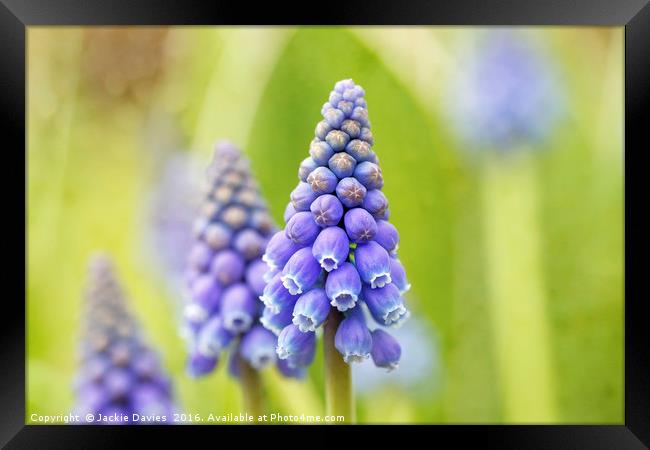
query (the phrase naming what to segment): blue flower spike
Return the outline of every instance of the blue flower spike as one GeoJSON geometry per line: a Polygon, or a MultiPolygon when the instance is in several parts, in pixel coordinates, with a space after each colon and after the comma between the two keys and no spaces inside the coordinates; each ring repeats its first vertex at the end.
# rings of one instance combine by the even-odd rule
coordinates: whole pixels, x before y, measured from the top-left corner
{"type": "MultiPolygon", "coordinates": [[[[296,251],[313,242],[322,228],[315,223],[309,208],[314,195],[308,183],[302,183],[296,191],[296,209],[293,201],[287,208],[287,215],[293,224],[290,231],[276,231],[250,169],[248,161],[232,143],[222,140],[216,144],[213,160],[207,171],[207,188],[201,215],[196,222],[196,242],[189,256],[188,287],[189,299],[185,308],[186,327],[188,331],[189,356],[186,368],[190,376],[199,377],[210,374],[217,366],[224,352],[229,352],[229,372],[238,378],[242,373],[240,365],[244,360],[252,370],[258,371],[275,364],[283,374],[288,372],[278,365],[275,351],[279,332],[291,322],[293,306],[298,299],[283,288],[279,273],[296,251]],[[260,297],[268,307],[264,309],[259,301],[260,297]]],[[[305,161],[305,170],[310,173],[318,165],[305,161]]]]}
{"type": "Polygon", "coordinates": [[[106,416],[117,414],[111,424],[133,424],[132,416],[138,414],[147,423],[155,420],[155,416],[166,417],[166,421],[171,421],[171,415],[176,409],[173,398],[171,384],[156,353],[146,343],[128,306],[126,297],[115,274],[112,262],[106,255],[96,255],[90,260],[85,297],[85,308],[82,319],[84,324],[80,348],[80,366],[74,383],[75,401],[73,412],[88,421],[88,417],[99,418],[99,414],[106,416]]]}
{"type": "MultiPolygon", "coordinates": [[[[330,325],[333,351],[347,364],[372,357],[378,367],[393,369],[397,367],[400,355],[399,344],[389,335],[378,328],[373,330],[366,316],[382,327],[398,326],[410,316],[401,295],[410,288],[403,265],[397,258],[399,235],[396,227],[389,222],[388,199],[382,191],[385,183],[383,173],[373,147],[374,143],[364,90],[350,79],[337,82],[321,109],[322,120],[315,127],[314,138],[309,144],[309,153],[299,165],[297,186],[291,193],[284,216],[286,228],[272,237],[262,258],[273,275],[267,275],[267,284],[259,298],[264,304],[261,324],[278,336],[277,356],[286,365],[285,369],[305,368],[312,362],[317,330],[330,325]]],[[[198,250],[197,263],[202,261],[198,250]]]]}

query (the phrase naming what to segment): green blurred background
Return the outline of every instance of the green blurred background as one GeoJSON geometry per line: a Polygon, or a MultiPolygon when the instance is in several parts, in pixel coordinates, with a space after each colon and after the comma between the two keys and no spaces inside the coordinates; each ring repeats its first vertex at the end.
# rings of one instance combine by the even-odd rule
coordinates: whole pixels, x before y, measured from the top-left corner
{"type": "MultiPolygon", "coordinates": [[[[240,412],[238,384],[228,378],[224,367],[205,379],[192,380],[184,372],[185,346],[178,332],[179,289],[173,288],[151,241],[150,198],[160,186],[164,162],[180,154],[200,167],[208,164],[215,139],[230,138],[248,153],[274,218],[280,223],[301,160],[306,157],[321,106],[338,79],[352,78],[365,88],[376,144],[386,182],[384,191],[391,202],[391,220],[401,233],[400,255],[413,286],[407,297],[419,328],[411,330],[410,359],[425,365],[403,364],[401,377],[368,370],[355,371],[360,422],[455,423],[623,423],[623,28],[530,28],[522,31],[544,43],[565,84],[567,114],[540,151],[482,160],[464,151],[445,114],[445,88],[463,67],[459,62],[464,42],[478,32],[477,28],[364,27],[244,28],[234,27],[28,28],[27,285],[27,423],[31,414],[63,414],[72,406],[82,288],[88,256],[95,250],[107,250],[114,258],[135,313],[174,380],[179,406],[188,413],[240,412]]],[[[320,356],[305,382],[282,380],[272,369],[263,373],[271,412],[324,414],[322,364],[320,356]]]]}

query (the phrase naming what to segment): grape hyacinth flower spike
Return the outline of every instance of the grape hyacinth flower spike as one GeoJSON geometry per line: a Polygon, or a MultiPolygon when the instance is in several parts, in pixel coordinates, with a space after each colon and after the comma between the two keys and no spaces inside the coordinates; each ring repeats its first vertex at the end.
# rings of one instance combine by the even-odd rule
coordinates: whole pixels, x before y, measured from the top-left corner
{"type": "Polygon", "coordinates": [[[97,255],[90,260],[85,297],[85,305],[80,351],[80,365],[74,386],[76,401],[73,411],[89,423],[131,424],[171,422],[174,409],[170,381],[161,366],[157,354],[145,342],[138,330],[137,324],[127,307],[125,296],[115,276],[113,267],[107,256],[97,255]]]}
{"type": "Polygon", "coordinates": [[[559,130],[568,126],[568,91],[562,65],[534,34],[522,30],[497,28],[478,33],[458,75],[450,78],[451,82],[446,90],[449,94],[451,107],[445,108],[466,149],[474,150],[470,155],[478,162],[481,199],[482,231],[488,280],[486,298],[498,320],[493,329],[498,331],[492,340],[495,354],[501,356],[498,366],[504,379],[538,380],[536,389],[530,389],[525,397],[517,387],[507,386],[503,393],[507,407],[504,413],[506,417],[516,417],[522,420],[546,420],[555,414],[556,404],[544,393],[553,389],[553,373],[552,350],[547,338],[552,328],[546,303],[551,302],[541,275],[543,265],[538,248],[542,234],[539,208],[542,190],[538,174],[540,160],[537,152],[544,150],[561,151],[564,143],[554,142],[559,130]],[[511,279],[526,287],[526,299],[512,289],[511,279]],[[537,356],[533,364],[515,364],[511,362],[527,359],[533,351],[537,356]],[[531,416],[529,404],[538,405],[535,415],[531,416]],[[514,348],[509,336],[520,336],[514,348]],[[529,306],[522,310],[518,309],[523,300],[529,306]],[[523,234],[512,230],[526,230],[523,234]]]}
{"type": "Polygon", "coordinates": [[[285,210],[285,229],[274,233],[261,260],[267,263],[271,274],[260,298],[264,305],[261,323],[278,336],[277,355],[289,368],[304,369],[312,363],[315,351],[316,331],[323,327],[325,355],[328,414],[342,414],[351,422],[354,418],[349,363],[371,358],[376,366],[390,370],[398,366],[401,350],[396,340],[385,331],[376,327],[397,327],[409,317],[402,295],[410,288],[403,265],[397,258],[399,235],[396,228],[389,222],[388,200],[382,191],[384,179],[377,157],[372,148],[374,141],[370,128],[364,90],[350,79],[337,82],[321,110],[323,120],[317,124],[314,138],[309,147],[309,156],[301,162],[298,172],[298,183],[285,210]],[[377,324],[371,329],[368,317],[377,324]]]}
{"type": "MultiPolygon", "coordinates": [[[[185,307],[184,316],[190,339],[189,373],[197,378],[213,371],[226,350],[230,351],[231,368],[230,373],[240,379],[247,410],[256,418],[259,414],[261,395],[258,371],[275,363],[282,374],[288,374],[284,363],[280,364],[275,351],[277,336],[260,323],[276,324],[283,327],[286,323],[277,317],[263,316],[258,297],[265,293],[267,267],[261,257],[268,245],[275,245],[277,252],[271,256],[283,262],[285,255],[299,246],[291,241],[269,241],[275,229],[249,167],[248,161],[234,145],[226,141],[216,143],[213,161],[207,170],[207,183],[201,214],[195,225],[195,242],[188,259],[187,280],[190,298],[185,307]]],[[[296,221],[293,238],[300,240],[308,238],[310,231],[296,221]]],[[[270,304],[293,301],[291,294],[281,297],[267,292],[270,304]]]]}

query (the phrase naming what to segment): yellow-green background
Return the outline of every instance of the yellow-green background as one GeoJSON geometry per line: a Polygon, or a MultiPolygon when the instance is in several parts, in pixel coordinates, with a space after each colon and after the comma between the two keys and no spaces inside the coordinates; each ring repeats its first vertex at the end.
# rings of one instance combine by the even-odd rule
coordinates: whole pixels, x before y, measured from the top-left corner
{"type": "MultiPolygon", "coordinates": [[[[350,77],[365,88],[378,153],[382,164],[393,221],[401,233],[400,253],[413,286],[409,299],[414,314],[435,328],[442,375],[418,393],[394,385],[359,398],[359,420],[374,422],[514,422],[623,423],[623,289],[622,174],[623,30],[619,28],[530,28],[524,32],[543,41],[566,86],[567,114],[543,148],[518,156],[477,161],[453,133],[444,110],[448,83],[463,67],[459,62],[464,42],[479,30],[474,28],[337,28],[48,28],[28,28],[27,272],[27,414],[65,414],[71,407],[81,289],[88,255],[95,250],[107,250],[113,255],[137,316],[173,378],[181,408],[190,413],[239,412],[238,386],[220,369],[217,374],[195,382],[184,374],[184,344],[179,337],[169,289],[141,250],[147,229],[139,211],[152,188],[158,147],[175,145],[208,163],[213,140],[227,136],[248,153],[274,217],[280,221],[301,160],[305,157],[322,104],[337,80],[350,77]],[[169,128],[175,129],[177,142],[169,142],[169,128]]],[[[321,364],[318,360],[305,383],[284,381],[270,370],[265,375],[270,410],[288,413],[324,413],[321,364]]]]}

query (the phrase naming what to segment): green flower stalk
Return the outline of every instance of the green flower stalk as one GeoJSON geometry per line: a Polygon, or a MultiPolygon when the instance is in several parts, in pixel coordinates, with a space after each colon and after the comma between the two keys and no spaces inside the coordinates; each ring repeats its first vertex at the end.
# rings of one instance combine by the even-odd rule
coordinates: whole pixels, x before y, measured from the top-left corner
{"type": "Polygon", "coordinates": [[[486,246],[488,295],[494,326],[494,343],[506,421],[517,422],[553,422],[556,418],[550,334],[546,308],[547,301],[539,254],[541,245],[538,212],[539,197],[534,153],[556,128],[564,112],[564,89],[553,68],[553,60],[544,56],[544,52],[524,35],[510,30],[483,32],[476,52],[472,53],[462,74],[454,80],[455,85],[449,90],[452,105],[449,109],[452,121],[469,149],[482,151],[473,155],[481,158],[482,207],[483,229],[486,246]]]}

